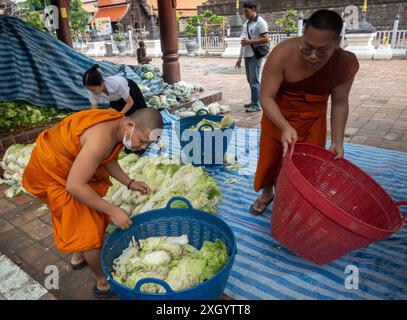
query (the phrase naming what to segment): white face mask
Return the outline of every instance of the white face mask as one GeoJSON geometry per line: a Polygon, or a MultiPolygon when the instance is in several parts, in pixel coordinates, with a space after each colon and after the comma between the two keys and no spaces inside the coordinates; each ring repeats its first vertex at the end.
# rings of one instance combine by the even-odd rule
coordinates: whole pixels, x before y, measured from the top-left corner
{"type": "Polygon", "coordinates": [[[132,144],[131,137],[133,133],[134,129],[134,125],[133,127],[130,135],[130,139],[126,139],[127,135],[127,130],[123,138],[123,145],[124,145],[126,149],[131,150],[132,148],[132,144]]]}

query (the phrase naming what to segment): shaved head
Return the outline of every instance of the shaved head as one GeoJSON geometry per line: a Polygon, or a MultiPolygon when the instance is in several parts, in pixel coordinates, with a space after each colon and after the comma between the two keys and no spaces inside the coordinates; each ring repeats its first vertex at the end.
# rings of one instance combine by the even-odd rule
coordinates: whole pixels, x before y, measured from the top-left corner
{"type": "Polygon", "coordinates": [[[127,117],[135,123],[135,129],[143,132],[148,131],[150,132],[157,129],[163,129],[163,120],[160,112],[154,109],[150,108],[143,108],[138,110],[129,116],[127,117]]]}

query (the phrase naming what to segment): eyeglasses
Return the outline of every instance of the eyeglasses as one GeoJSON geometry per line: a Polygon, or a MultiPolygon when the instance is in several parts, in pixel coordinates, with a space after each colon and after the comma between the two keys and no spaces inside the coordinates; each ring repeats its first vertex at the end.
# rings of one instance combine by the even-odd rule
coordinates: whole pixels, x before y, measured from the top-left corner
{"type": "Polygon", "coordinates": [[[312,54],[315,49],[315,55],[319,58],[323,59],[324,58],[328,55],[329,48],[322,48],[324,49],[318,48],[314,48],[308,44],[305,44],[301,43],[300,48],[301,52],[308,56],[312,54]]]}

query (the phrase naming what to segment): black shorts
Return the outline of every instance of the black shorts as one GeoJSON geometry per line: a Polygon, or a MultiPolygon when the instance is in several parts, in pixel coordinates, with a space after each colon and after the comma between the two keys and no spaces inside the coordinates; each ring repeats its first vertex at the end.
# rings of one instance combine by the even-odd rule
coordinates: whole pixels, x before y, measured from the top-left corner
{"type": "MultiPolygon", "coordinates": [[[[146,102],[143,95],[140,90],[136,83],[132,80],[127,79],[129,88],[130,88],[130,95],[132,98],[134,103],[130,110],[124,115],[128,116],[132,114],[136,111],[142,108],[146,108],[147,106],[146,102]]],[[[122,110],[126,104],[125,99],[121,99],[117,101],[111,101],[109,105],[112,108],[118,111],[122,110]]]]}

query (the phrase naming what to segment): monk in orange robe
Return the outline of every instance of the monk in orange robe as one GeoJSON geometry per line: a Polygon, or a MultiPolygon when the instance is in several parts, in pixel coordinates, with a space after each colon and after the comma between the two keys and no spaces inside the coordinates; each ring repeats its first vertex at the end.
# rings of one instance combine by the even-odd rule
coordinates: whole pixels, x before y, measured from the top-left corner
{"type": "Polygon", "coordinates": [[[307,22],[303,36],[286,40],[275,47],[266,62],[263,72],[261,86],[261,100],[263,111],[261,123],[260,152],[254,183],[255,192],[263,191],[261,195],[250,208],[251,213],[257,215],[263,212],[274,197],[273,190],[282,160],[290,146],[297,141],[309,143],[325,147],[327,127],[327,109],[329,96],[331,99],[331,151],[336,154],[336,159],[344,156],[343,142],[349,107],[348,99],[354,78],[359,68],[359,64],[355,55],[340,48],[342,19],[337,13],[329,10],[319,10],[312,15],[307,22]]]}
{"type": "Polygon", "coordinates": [[[117,160],[123,145],[134,152],[146,149],[151,142],[157,140],[163,127],[162,117],[158,111],[149,108],[145,108],[137,111],[128,117],[117,111],[96,109],[83,111],[72,114],[53,127],[42,132],[36,140],[36,145],[23,175],[22,184],[27,191],[47,204],[52,214],[55,244],[60,251],[73,254],[70,265],[75,269],[89,265],[97,279],[93,292],[99,299],[114,296],[100,266],[99,257],[107,225],[111,220],[118,228],[125,229],[132,223],[127,212],[103,199],[111,185],[110,175],[133,191],[148,194],[150,190],[145,183],[132,180],[122,169],[117,160]]]}

